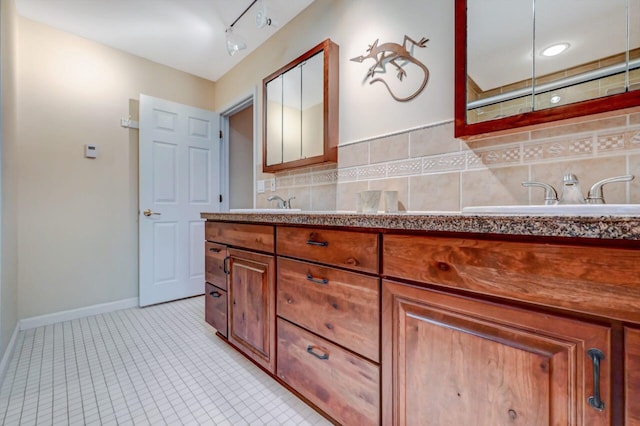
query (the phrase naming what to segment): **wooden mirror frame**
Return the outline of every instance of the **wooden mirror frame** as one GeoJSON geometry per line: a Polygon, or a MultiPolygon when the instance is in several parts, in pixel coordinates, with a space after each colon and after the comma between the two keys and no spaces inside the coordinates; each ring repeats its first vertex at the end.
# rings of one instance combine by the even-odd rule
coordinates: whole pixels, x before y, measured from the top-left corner
{"type": "Polygon", "coordinates": [[[337,150],[339,134],[339,129],[338,125],[339,119],[339,47],[328,38],[319,44],[289,63],[263,79],[262,103],[263,107],[262,116],[262,140],[263,172],[270,173],[323,163],[332,162],[337,162],[337,150]],[[322,155],[271,165],[267,165],[267,83],[315,55],[324,50],[324,92],[323,115],[323,151],[322,155]]]}
{"type": "Polygon", "coordinates": [[[467,51],[467,0],[455,0],[455,88],[454,107],[455,137],[462,138],[515,128],[539,124],[622,109],[640,105],[640,89],[623,93],[546,109],[524,113],[478,123],[468,124],[466,119],[467,109],[467,69],[466,65],[467,51]]]}

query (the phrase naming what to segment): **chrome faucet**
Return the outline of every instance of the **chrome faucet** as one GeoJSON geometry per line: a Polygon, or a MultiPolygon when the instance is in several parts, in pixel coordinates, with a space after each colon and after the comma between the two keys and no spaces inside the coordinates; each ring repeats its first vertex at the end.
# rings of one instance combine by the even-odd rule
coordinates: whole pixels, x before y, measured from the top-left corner
{"type": "Polygon", "coordinates": [[[291,201],[296,198],[295,196],[291,197],[286,200],[277,195],[272,195],[267,198],[267,201],[274,201],[274,200],[278,202],[278,208],[283,209],[290,209],[291,207],[291,201]]]}
{"type": "Polygon", "coordinates": [[[604,204],[603,186],[609,183],[630,181],[634,179],[634,175],[626,175],[608,178],[597,182],[591,186],[586,199],[583,196],[579,181],[576,175],[568,173],[563,176],[563,188],[559,199],[557,193],[553,186],[542,182],[534,181],[528,181],[522,182],[522,186],[527,187],[540,187],[545,189],[545,205],[564,204],[582,204],[586,203],[593,204],[604,204]]]}
{"type": "Polygon", "coordinates": [[[571,173],[568,173],[563,176],[563,186],[559,201],[559,204],[583,204],[587,202],[583,196],[580,184],[577,176],[571,173]]]}

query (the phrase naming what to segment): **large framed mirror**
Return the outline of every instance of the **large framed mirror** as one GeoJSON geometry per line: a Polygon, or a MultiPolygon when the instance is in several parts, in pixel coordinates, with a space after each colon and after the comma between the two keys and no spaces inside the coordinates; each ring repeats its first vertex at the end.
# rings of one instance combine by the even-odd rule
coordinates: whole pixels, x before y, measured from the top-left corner
{"type": "Polygon", "coordinates": [[[457,137],[464,137],[626,108],[640,105],[640,0],[455,0],[456,41],[455,66],[455,132],[457,137]]]}
{"type": "Polygon", "coordinates": [[[327,39],[293,61],[271,74],[263,80],[263,172],[275,172],[315,164],[337,161],[338,129],[338,45],[327,39]]]}

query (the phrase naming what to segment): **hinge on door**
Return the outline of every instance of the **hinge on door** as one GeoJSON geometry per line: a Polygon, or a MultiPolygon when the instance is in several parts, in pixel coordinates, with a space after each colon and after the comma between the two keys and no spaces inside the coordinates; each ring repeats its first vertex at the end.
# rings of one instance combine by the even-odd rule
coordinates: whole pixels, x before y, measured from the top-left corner
{"type": "Polygon", "coordinates": [[[222,130],[219,130],[219,138],[221,139],[223,138],[223,134],[222,130]]]}
{"type": "Polygon", "coordinates": [[[223,198],[222,194],[219,194],[219,202],[221,203],[223,202],[223,198]]]}

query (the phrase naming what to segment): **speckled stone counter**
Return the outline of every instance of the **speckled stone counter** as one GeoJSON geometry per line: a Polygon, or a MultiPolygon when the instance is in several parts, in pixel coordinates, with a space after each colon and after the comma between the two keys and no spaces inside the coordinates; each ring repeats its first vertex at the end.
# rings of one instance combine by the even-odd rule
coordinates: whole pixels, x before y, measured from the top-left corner
{"type": "Polygon", "coordinates": [[[513,215],[477,215],[453,213],[395,214],[361,214],[346,212],[320,212],[303,211],[282,213],[276,212],[202,213],[201,217],[208,220],[253,223],[262,223],[360,228],[384,230],[402,230],[459,233],[489,234],[523,236],[579,238],[609,240],[640,240],[640,217],[634,216],[535,216],[513,215]]]}

